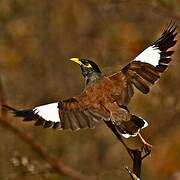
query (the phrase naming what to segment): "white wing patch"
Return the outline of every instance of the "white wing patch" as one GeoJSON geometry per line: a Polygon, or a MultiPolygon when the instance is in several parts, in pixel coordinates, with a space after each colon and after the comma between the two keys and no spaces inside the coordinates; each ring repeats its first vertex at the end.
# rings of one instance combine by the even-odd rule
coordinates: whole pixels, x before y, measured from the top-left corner
{"type": "Polygon", "coordinates": [[[50,103],[50,104],[39,106],[34,108],[33,110],[35,114],[37,114],[45,120],[48,121],[56,122],[60,122],[59,111],[58,107],[58,103],[50,103]]]}
{"type": "Polygon", "coordinates": [[[148,126],[148,122],[146,121],[142,118],[141,118],[144,122],[144,126],[140,129],[143,129],[147,127],[148,126]]]}
{"type": "Polygon", "coordinates": [[[157,48],[159,47],[157,47],[153,45],[154,46],[151,46],[146,49],[141,53],[133,60],[138,61],[139,61],[151,64],[151,65],[155,66],[159,65],[160,56],[160,52],[162,52],[157,48]]]}

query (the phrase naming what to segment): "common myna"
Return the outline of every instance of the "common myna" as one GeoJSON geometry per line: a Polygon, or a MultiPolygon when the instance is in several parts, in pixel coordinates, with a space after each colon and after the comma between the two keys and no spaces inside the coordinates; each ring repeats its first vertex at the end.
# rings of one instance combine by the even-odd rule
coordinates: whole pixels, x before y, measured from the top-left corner
{"type": "Polygon", "coordinates": [[[81,58],[71,58],[70,60],[80,65],[80,67],[85,80],[85,88],[81,94],[71,98],[61,101],[35,107],[31,109],[22,110],[18,110],[6,105],[4,107],[12,111],[16,117],[24,117],[23,121],[35,121],[36,126],[42,125],[44,128],[51,127],[57,129],[65,129],[78,130],[82,128],[94,128],[97,122],[103,121],[110,122],[121,135],[126,138],[133,136],[139,135],[144,144],[148,145],[144,140],[139,133],[140,129],[145,128],[148,124],[144,119],[135,115],[131,114],[127,107],[134,93],[134,86],[141,92],[145,94],[149,93],[151,86],[159,79],[161,75],[167,68],[171,60],[171,56],[174,51],[168,50],[176,44],[175,36],[177,35],[175,24],[170,24],[163,32],[159,38],[141,53],[132,61],[115,74],[108,76],[101,72],[101,71],[97,64],[90,60],[81,58]]]}

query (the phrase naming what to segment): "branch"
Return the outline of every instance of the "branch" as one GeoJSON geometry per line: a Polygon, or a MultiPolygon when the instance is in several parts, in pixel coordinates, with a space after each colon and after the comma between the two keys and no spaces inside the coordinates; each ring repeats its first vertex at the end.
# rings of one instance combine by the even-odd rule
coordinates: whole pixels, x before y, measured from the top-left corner
{"type": "Polygon", "coordinates": [[[139,150],[132,150],[133,158],[133,172],[136,176],[140,178],[141,174],[141,170],[142,160],[142,156],[141,158],[142,154],[141,156],[142,152],[139,150]]]}
{"type": "Polygon", "coordinates": [[[132,180],[139,180],[141,179],[137,177],[134,173],[130,171],[128,167],[124,168],[126,169],[130,176],[132,180]]]}
{"type": "Polygon", "coordinates": [[[25,142],[36,152],[52,166],[52,167],[58,174],[67,176],[72,178],[73,179],[82,180],[95,179],[95,177],[88,177],[73,169],[69,167],[63,163],[56,157],[49,153],[47,149],[37,142],[35,140],[32,135],[26,133],[22,131],[15,126],[11,123],[10,119],[7,118],[7,114],[5,110],[2,108],[2,104],[6,104],[6,100],[4,91],[1,79],[0,80],[0,105],[1,111],[0,124],[4,127],[8,129],[25,142]]]}
{"type": "Polygon", "coordinates": [[[22,140],[25,142],[44,159],[47,161],[58,174],[63,175],[70,177],[74,179],[80,180],[93,179],[93,177],[88,177],[84,175],[79,172],[76,171],[64,164],[56,157],[50,154],[42,145],[35,141],[33,137],[29,134],[25,133],[17,128],[17,127],[10,123],[5,119],[0,118],[0,124],[6,128],[7,128],[22,140]]]}
{"type": "Polygon", "coordinates": [[[132,160],[133,160],[132,150],[128,147],[127,146],[124,142],[121,136],[114,126],[111,121],[104,121],[106,124],[112,131],[118,139],[123,145],[126,149],[128,153],[132,160]]]}

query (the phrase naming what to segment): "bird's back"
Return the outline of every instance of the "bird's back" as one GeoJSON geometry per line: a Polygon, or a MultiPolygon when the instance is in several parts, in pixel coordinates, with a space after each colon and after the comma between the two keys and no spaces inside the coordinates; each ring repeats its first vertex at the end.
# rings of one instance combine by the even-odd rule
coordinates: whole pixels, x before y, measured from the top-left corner
{"type": "MultiPolygon", "coordinates": [[[[88,106],[92,106],[92,105],[97,108],[99,105],[103,105],[109,103],[118,102],[120,101],[119,97],[124,97],[123,93],[124,91],[126,92],[127,83],[126,82],[128,81],[124,81],[125,76],[122,75],[122,77],[118,76],[119,77],[113,77],[113,78],[106,76],[100,77],[102,78],[98,80],[93,83],[89,86],[87,86],[83,92],[78,96],[77,97],[78,100],[84,104],[88,106]]],[[[123,100],[121,100],[122,106],[123,104],[123,100]]]]}

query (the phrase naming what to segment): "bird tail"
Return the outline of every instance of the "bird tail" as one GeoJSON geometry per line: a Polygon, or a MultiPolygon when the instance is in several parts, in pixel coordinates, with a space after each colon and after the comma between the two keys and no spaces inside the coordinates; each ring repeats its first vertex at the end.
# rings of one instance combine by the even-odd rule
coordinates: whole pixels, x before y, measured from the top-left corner
{"type": "Polygon", "coordinates": [[[148,126],[147,120],[146,122],[143,118],[142,118],[135,115],[132,115],[130,120],[129,121],[125,121],[123,122],[119,125],[115,125],[116,130],[124,137],[126,138],[133,137],[137,136],[138,132],[142,129],[148,126]]]}
{"type": "Polygon", "coordinates": [[[140,129],[146,128],[148,125],[147,121],[142,118],[135,115],[132,115],[131,120],[136,126],[140,129]]]}

